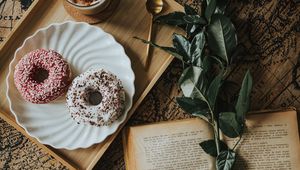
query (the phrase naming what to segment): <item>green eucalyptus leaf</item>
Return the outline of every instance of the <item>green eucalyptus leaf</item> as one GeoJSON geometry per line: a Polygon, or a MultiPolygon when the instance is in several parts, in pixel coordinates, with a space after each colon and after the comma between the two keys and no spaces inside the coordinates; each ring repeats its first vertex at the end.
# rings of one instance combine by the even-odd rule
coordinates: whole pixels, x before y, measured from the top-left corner
{"type": "Polygon", "coordinates": [[[186,112],[191,114],[195,116],[203,116],[209,119],[208,107],[206,102],[196,98],[184,97],[177,97],[176,100],[180,107],[186,112]]]}
{"type": "Polygon", "coordinates": [[[227,3],[228,5],[228,0],[217,0],[216,9],[215,8],[215,13],[224,14],[226,9],[227,3]]]}
{"type": "Polygon", "coordinates": [[[219,95],[216,104],[216,109],[218,110],[214,111],[217,113],[224,112],[235,112],[235,105],[237,100],[239,89],[240,89],[240,85],[232,81],[228,80],[224,80],[220,89],[219,95]]]}
{"type": "MultiPolygon", "coordinates": [[[[200,58],[202,58],[201,60],[201,64],[202,62],[201,66],[203,69],[203,71],[207,73],[208,72],[210,72],[213,65],[218,65],[222,70],[224,67],[223,62],[218,58],[214,56],[205,56],[200,58]]],[[[194,65],[196,65],[195,63],[194,65]]]]}
{"type": "Polygon", "coordinates": [[[184,4],[184,10],[187,15],[197,15],[197,11],[193,8],[187,4],[184,4]]]}
{"type": "Polygon", "coordinates": [[[207,92],[207,91],[209,84],[208,85],[209,80],[207,75],[208,74],[203,71],[201,75],[200,76],[197,86],[198,88],[202,93],[202,94],[206,94],[207,92]]]}
{"type": "Polygon", "coordinates": [[[211,70],[213,63],[213,61],[211,57],[209,56],[204,56],[203,58],[203,62],[202,67],[204,72],[207,72],[211,70]]]}
{"type": "Polygon", "coordinates": [[[249,108],[250,99],[250,95],[252,88],[252,78],[249,70],[248,70],[245,75],[242,83],[238,98],[235,108],[235,109],[237,113],[237,118],[239,123],[244,124],[245,120],[245,114],[248,112],[249,108]]]}
{"type": "Polygon", "coordinates": [[[199,99],[207,102],[208,104],[207,100],[203,94],[199,89],[197,86],[195,86],[191,96],[194,98],[198,98],[199,99]]]}
{"type": "Polygon", "coordinates": [[[211,16],[213,15],[216,8],[216,0],[206,0],[206,1],[205,16],[208,21],[211,21],[211,16]]]}
{"type": "MultiPolygon", "coordinates": [[[[202,71],[202,68],[194,66],[190,66],[186,68],[185,68],[182,73],[180,79],[178,80],[178,84],[181,85],[185,80],[190,79],[194,82],[196,82],[197,84],[200,75],[202,71]]],[[[185,96],[188,97],[190,96],[185,96]]]]}
{"type": "Polygon", "coordinates": [[[159,48],[165,51],[173,56],[178,59],[184,61],[184,60],[183,56],[179,53],[177,51],[175,48],[169,47],[160,46],[152,42],[142,39],[138,37],[134,37],[134,38],[142,41],[143,43],[150,44],[151,46],[159,48]]]}
{"type": "Polygon", "coordinates": [[[237,45],[237,39],[235,30],[234,26],[228,17],[225,16],[220,14],[214,14],[211,19],[211,22],[207,29],[208,35],[208,44],[211,51],[227,63],[230,61],[230,56],[232,52],[237,45]]]}
{"type": "Polygon", "coordinates": [[[183,72],[179,80],[179,84],[185,97],[197,98],[203,101],[207,101],[203,94],[197,86],[202,79],[200,81],[201,76],[202,68],[194,66],[188,66],[183,72]]]}
{"type": "Polygon", "coordinates": [[[240,136],[242,129],[243,125],[238,122],[236,115],[236,113],[232,112],[221,112],[219,115],[219,123],[221,131],[227,136],[231,138],[234,138],[240,136]]]}
{"type": "MultiPolygon", "coordinates": [[[[203,93],[207,94],[208,89],[210,84],[212,81],[214,77],[212,76],[212,72],[211,72],[214,68],[213,69],[214,65],[218,64],[218,59],[213,56],[204,56],[201,62],[202,62],[201,68],[203,69],[203,73],[206,73],[204,74],[200,74],[202,75],[201,79],[203,80],[205,86],[203,87],[206,87],[202,90],[201,86],[198,86],[201,90],[203,93]]],[[[220,68],[223,69],[223,67],[220,68]]]]}
{"type": "Polygon", "coordinates": [[[189,60],[190,56],[190,47],[191,45],[189,41],[183,36],[179,34],[174,33],[173,36],[173,45],[175,49],[176,47],[177,52],[182,56],[185,61],[189,60]]]}
{"type": "Polygon", "coordinates": [[[174,12],[164,15],[160,16],[156,18],[155,19],[156,22],[162,23],[175,26],[185,25],[186,23],[186,22],[183,18],[186,14],[182,12],[174,12]]]}
{"type": "MultiPolygon", "coordinates": [[[[200,143],[201,148],[208,154],[214,157],[217,157],[217,152],[215,140],[211,139],[212,140],[207,140],[200,143]]],[[[224,151],[228,150],[228,148],[227,144],[222,141],[219,141],[219,146],[220,151],[224,151]]]]}
{"type": "Polygon", "coordinates": [[[195,30],[196,30],[198,26],[194,24],[187,24],[186,28],[186,32],[189,34],[193,34],[191,33],[195,32],[195,30]]]}
{"type": "Polygon", "coordinates": [[[205,25],[207,24],[206,20],[202,17],[198,15],[187,15],[182,18],[187,22],[185,23],[192,24],[196,24],[205,25]]]}
{"type": "Polygon", "coordinates": [[[230,150],[223,150],[225,151],[221,151],[217,157],[216,162],[217,170],[231,170],[234,164],[236,156],[236,153],[234,151],[230,150]]]}
{"type": "Polygon", "coordinates": [[[188,36],[189,40],[192,40],[194,37],[195,36],[204,29],[202,29],[203,27],[203,25],[195,24],[188,24],[190,23],[186,24],[185,30],[187,34],[187,38],[188,36]]]}
{"type": "Polygon", "coordinates": [[[217,57],[213,56],[210,56],[211,60],[212,58],[213,63],[219,65],[217,66],[221,66],[219,67],[223,69],[225,66],[224,66],[222,61],[217,57]]]}
{"type": "Polygon", "coordinates": [[[202,62],[201,56],[197,56],[199,57],[193,57],[192,60],[192,64],[193,66],[204,67],[202,66],[203,64],[203,60],[202,62]]]}
{"type": "Polygon", "coordinates": [[[185,30],[187,34],[188,37],[190,37],[196,30],[198,26],[199,25],[191,24],[187,24],[185,30]]]}
{"type": "Polygon", "coordinates": [[[207,93],[207,98],[211,108],[214,112],[215,104],[219,91],[220,87],[221,87],[221,83],[223,76],[223,71],[221,71],[212,81],[209,86],[207,93]]]}
{"type": "Polygon", "coordinates": [[[202,52],[204,48],[205,44],[205,37],[204,32],[199,32],[193,39],[191,43],[190,52],[190,53],[192,56],[192,63],[195,63],[196,60],[197,65],[201,66],[201,59],[202,52]],[[199,58],[200,60],[198,60],[199,58]]]}

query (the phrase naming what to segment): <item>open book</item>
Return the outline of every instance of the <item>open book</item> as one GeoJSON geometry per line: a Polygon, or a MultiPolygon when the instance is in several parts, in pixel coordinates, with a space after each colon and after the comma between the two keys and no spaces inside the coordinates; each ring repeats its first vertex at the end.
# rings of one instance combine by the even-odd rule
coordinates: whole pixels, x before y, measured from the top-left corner
{"type": "MultiPolygon", "coordinates": [[[[214,158],[206,154],[198,144],[204,140],[213,139],[212,131],[207,123],[199,118],[164,122],[147,125],[135,126],[127,128],[123,131],[123,141],[125,157],[126,169],[131,170],[156,170],[187,169],[196,170],[215,169],[214,164],[214,158]]],[[[285,110],[287,111],[263,112],[248,115],[246,123],[247,127],[242,139],[237,148],[238,155],[235,164],[236,169],[253,169],[258,170],[281,169],[298,170],[300,166],[300,150],[298,129],[297,122],[297,114],[295,110],[285,110]]],[[[237,139],[232,139],[224,138],[224,141],[232,148],[237,139]]]]}

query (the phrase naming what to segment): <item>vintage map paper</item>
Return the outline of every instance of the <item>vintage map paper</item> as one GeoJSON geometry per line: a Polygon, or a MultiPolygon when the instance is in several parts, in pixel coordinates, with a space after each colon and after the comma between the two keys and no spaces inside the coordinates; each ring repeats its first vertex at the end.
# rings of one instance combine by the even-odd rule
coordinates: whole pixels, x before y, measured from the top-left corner
{"type": "MultiPolygon", "coordinates": [[[[297,4],[292,0],[229,0],[229,8],[227,13],[233,21],[238,33],[239,49],[243,52],[238,55],[239,60],[233,67],[228,79],[240,84],[247,68],[250,68],[252,74],[254,79],[254,88],[252,94],[252,100],[251,109],[255,110],[269,108],[274,108],[290,106],[295,106],[298,110],[300,107],[300,61],[298,62],[300,55],[300,3],[297,4]]],[[[182,112],[175,102],[175,97],[181,94],[176,84],[181,72],[181,62],[175,61],[170,66],[152,90],[147,96],[139,108],[126,125],[141,124],[166,120],[183,119],[191,116],[182,112]]],[[[125,169],[121,139],[121,135],[119,135],[96,165],[95,169],[117,169],[125,169]]],[[[22,151],[21,147],[17,145],[12,145],[11,149],[1,151],[0,155],[9,154],[13,155],[19,153],[11,151],[22,151]]],[[[181,3],[187,3],[191,4],[199,9],[199,4],[197,0],[177,0],[181,3]]],[[[20,5],[21,0],[0,0],[0,12],[4,9],[3,4],[10,1],[20,5]]],[[[11,21],[0,20],[0,24],[5,22],[7,27],[14,23],[17,17],[13,17],[15,20],[11,21]]],[[[24,156],[25,161],[36,153],[29,151],[24,156]]],[[[3,121],[0,124],[0,129],[8,128],[3,121]]],[[[31,163],[30,165],[39,168],[40,164],[31,163]]],[[[11,28],[1,28],[0,26],[0,30],[8,30],[11,28]]],[[[22,134],[15,133],[17,138],[22,134]]],[[[0,162],[0,170],[4,163],[0,162]]],[[[1,142],[4,138],[1,135],[1,142]]],[[[34,147],[32,143],[30,147],[34,147]]],[[[4,34],[0,33],[1,37],[4,34]]],[[[10,15],[9,13],[4,15],[10,15]]]]}
{"type": "Polygon", "coordinates": [[[12,29],[16,22],[21,19],[22,15],[30,5],[31,4],[33,0],[0,0],[0,43],[3,42],[12,29]]]}
{"type": "Polygon", "coordinates": [[[62,169],[67,169],[63,165],[56,160],[47,153],[41,149],[36,144],[32,142],[27,138],[7,123],[4,120],[0,119],[0,169],[57,169],[61,170],[62,169]]]}

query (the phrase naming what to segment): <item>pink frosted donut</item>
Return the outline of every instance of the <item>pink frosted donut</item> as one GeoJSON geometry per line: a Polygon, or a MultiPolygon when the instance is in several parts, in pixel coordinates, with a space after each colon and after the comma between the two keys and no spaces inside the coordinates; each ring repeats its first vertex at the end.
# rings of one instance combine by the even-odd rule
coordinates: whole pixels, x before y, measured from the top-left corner
{"type": "Polygon", "coordinates": [[[63,94],[66,90],[71,80],[71,72],[69,67],[66,61],[64,61],[61,55],[53,50],[37,49],[26,54],[18,63],[15,68],[14,77],[14,82],[18,90],[23,98],[27,101],[38,104],[43,104],[52,101],[63,94]]]}

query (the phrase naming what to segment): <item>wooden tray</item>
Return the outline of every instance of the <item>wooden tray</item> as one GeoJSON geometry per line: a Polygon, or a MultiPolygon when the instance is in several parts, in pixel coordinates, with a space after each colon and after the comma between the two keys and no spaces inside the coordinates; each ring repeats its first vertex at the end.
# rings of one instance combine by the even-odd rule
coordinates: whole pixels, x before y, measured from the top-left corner
{"type": "MultiPolygon", "coordinates": [[[[150,17],[144,5],[144,1],[136,0],[120,0],[120,3],[114,14],[105,22],[96,25],[113,35],[117,41],[123,45],[127,54],[131,60],[133,69],[136,77],[135,84],[136,92],[133,101],[133,106],[129,112],[127,120],[131,116],[158,79],[173,59],[170,55],[160,50],[154,49],[153,54],[148,72],[142,64],[146,54],[146,45],[131,37],[136,36],[146,38],[150,22],[150,17]]],[[[33,4],[14,29],[8,40],[4,44],[0,50],[0,109],[1,107],[0,115],[14,127],[18,127],[15,122],[14,117],[11,115],[6,98],[6,83],[5,79],[8,71],[8,65],[13,56],[14,51],[19,47],[26,37],[33,34],[38,29],[44,27],[52,23],[68,20],[73,20],[65,11],[62,0],[55,1],[45,0],[35,0],[33,4]]],[[[92,169],[122,128],[120,127],[115,134],[111,135],[102,143],[93,145],[90,148],[73,150],[57,149],[42,145],[50,154],[59,160],[70,169],[92,169]]],[[[156,33],[154,39],[158,44],[171,46],[171,36],[175,29],[164,25],[165,26],[157,26],[156,33]]],[[[182,7],[173,0],[165,0],[164,13],[177,10],[182,10],[182,7]]],[[[21,128],[16,128],[22,132],[25,133],[21,128]]]]}

